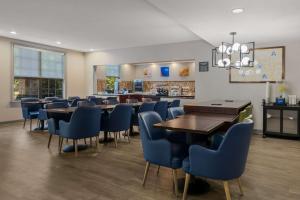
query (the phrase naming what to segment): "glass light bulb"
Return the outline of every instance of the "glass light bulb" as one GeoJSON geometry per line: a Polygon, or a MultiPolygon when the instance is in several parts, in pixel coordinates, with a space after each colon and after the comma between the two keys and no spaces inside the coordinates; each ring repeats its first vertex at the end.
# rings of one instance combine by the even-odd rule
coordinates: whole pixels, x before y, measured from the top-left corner
{"type": "Polygon", "coordinates": [[[237,52],[238,51],[240,47],[240,43],[236,43],[238,42],[234,43],[232,47],[232,51],[236,51],[237,52]]]}
{"type": "Polygon", "coordinates": [[[248,51],[248,47],[245,45],[241,45],[241,52],[243,53],[247,53],[248,51]]]}
{"type": "Polygon", "coordinates": [[[226,45],[220,45],[219,48],[219,52],[224,53],[226,51],[227,47],[226,45]]]}
{"type": "Polygon", "coordinates": [[[224,67],[224,65],[222,59],[221,59],[219,60],[218,61],[218,66],[223,67],[224,67]]]}
{"type": "Polygon", "coordinates": [[[228,47],[226,51],[227,54],[230,55],[233,53],[232,48],[233,47],[228,47]]]}
{"type": "Polygon", "coordinates": [[[227,67],[230,65],[230,59],[229,58],[225,58],[224,60],[223,58],[223,62],[226,68],[227,67]]]}
{"type": "Polygon", "coordinates": [[[241,62],[242,62],[243,67],[244,66],[248,66],[249,64],[250,58],[248,57],[244,57],[241,62]]]}

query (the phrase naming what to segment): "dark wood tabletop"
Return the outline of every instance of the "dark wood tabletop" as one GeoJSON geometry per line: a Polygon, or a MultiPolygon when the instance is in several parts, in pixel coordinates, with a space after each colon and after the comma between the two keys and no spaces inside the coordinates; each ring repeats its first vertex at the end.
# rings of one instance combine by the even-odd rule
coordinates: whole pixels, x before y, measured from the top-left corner
{"type": "MultiPolygon", "coordinates": [[[[78,108],[76,107],[69,107],[67,108],[58,108],[48,109],[44,109],[49,113],[64,113],[69,114],[67,113],[72,113],[78,108]]],[[[103,110],[111,110],[116,106],[114,105],[96,105],[95,107],[101,108],[103,110]]]]}
{"type": "Polygon", "coordinates": [[[154,123],[154,127],[159,128],[178,131],[180,134],[180,132],[191,133],[195,133],[204,135],[208,135],[212,133],[226,123],[233,123],[238,117],[238,115],[215,114],[213,113],[197,113],[195,114],[189,114],[183,115],[175,119],[170,120],[155,124],[154,123]]]}

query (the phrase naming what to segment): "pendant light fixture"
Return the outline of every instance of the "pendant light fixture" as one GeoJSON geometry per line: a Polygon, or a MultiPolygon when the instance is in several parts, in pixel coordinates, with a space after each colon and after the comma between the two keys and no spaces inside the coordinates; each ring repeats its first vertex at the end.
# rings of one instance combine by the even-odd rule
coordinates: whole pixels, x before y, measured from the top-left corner
{"type": "Polygon", "coordinates": [[[255,42],[241,43],[236,42],[235,39],[236,32],[231,32],[230,34],[232,37],[232,43],[222,42],[221,45],[212,49],[212,66],[215,67],[230,69],[231,67],[240,69],[242,67],[253,67],[254,65],[254,61],[255,51],[254,53],[255,46],[255,42]]]}

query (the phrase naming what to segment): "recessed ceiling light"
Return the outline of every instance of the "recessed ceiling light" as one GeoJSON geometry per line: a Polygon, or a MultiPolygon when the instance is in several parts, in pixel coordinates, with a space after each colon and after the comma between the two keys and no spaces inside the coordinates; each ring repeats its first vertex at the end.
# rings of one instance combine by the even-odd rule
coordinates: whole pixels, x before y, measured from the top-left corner
{"type": "Polygon", "coordinates": [[[232,9],[232,13],[235,14],[239,14],[245,11],[244,10],[243,8],[234,8],[236,9],[232,9]]]}
{"type": "Polygon", "coordinates": [[[63,44],[59,41],[56,41],[56,44],[61,45],[59,44],[63,44]]]}
{"type": "Polygon", "coordinates": [[[15,35],[17,34],[16,31],[11,31],[10,34],[15,35]]]}

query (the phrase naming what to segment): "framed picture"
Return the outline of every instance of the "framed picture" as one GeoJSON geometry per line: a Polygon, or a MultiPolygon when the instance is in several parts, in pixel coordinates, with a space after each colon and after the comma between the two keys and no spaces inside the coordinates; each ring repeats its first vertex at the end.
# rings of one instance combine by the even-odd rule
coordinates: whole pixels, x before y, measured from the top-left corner
{"type": "Polygon", "coordinates": [[[199,62],[199,72],[205,72],[209,71],[209,62],[199,62]]]}
{"type": "Polygon", "coordinates": [[[285,46],[279,46],[277,47],[256,48],[255,50],[254,67],[243,67],[240,69],[230,68],[229,73],[229,83],[256,83],[275,82],[284,80],[285,74],[285,46]]]}
{"type": "Polygon", "coordinates": [[[169,77],[169,66],[163,66],[160,68],[161,72],[161,76],[164,77],[169,77]]]}
{"type": "Polygon", "coordinates": [[[179,72],[179,76],[184,77],[190,76],[189,75],[189,66],[182,66],[181,68],[180,66],[179,72]]]}
{"type": "Polygon", "coordinates": [[[151,78],[152,76],[152,72],[150,68],[144,68],[144,69],[143,73],[145,78],[151,78]]]}

